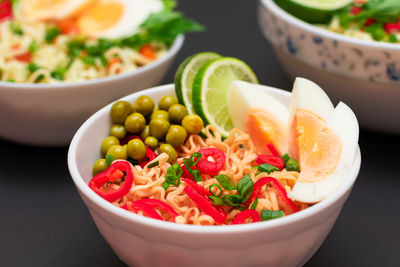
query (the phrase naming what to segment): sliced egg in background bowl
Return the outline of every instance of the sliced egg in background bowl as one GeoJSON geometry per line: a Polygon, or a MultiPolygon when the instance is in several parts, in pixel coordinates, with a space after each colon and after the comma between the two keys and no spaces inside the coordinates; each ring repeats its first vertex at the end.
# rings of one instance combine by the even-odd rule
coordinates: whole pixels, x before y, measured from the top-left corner
{"type": "Polygon", "coordinates": [[[233,82],[228,90],[227,98],[228,108],[234,127],[244,130],[248,133],[254,144],[258,153],[271,154],[266,145],[272,142],[282,155],[286,153],[299,162],[301,171],[293,190],[287,194],[293,200],[309,203],[315,203],[325,199],[339,189],[348,175],[356,157],[358,146],[359,127],[358,122],[352,110],[341,101],[335,108],[326,93],[315,83],[303,78],[296,78],[290,100],[289,108],[277,98],[267,92],[267,86],[256,85],[240,81],[233,82]]]}

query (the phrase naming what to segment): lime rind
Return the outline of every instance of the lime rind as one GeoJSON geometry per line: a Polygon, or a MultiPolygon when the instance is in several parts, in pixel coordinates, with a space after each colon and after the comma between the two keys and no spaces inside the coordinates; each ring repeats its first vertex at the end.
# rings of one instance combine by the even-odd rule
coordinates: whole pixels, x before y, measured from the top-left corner
{"type": "Polygon", "coordinates": [[[253,83],[258,83],[257,77],[248,65],[239,59],[227,57],[224,57],[208,61],[201,67],[194,79],[193,86],[193,104],[195,112],[202,118],[206,125],[211,124],[217,126],[222,136],[226,138],[229,134],[229,131],[233,128],[233,124],[230,118],[226,100],[226,96],[229,85],[235,80],[241,80],[253,83]]]}
{"type": "Polygon", "coordinates": [[[177,71],[174,80],[175,86],[175,90],[179,103],[185,106],[190,114],[195,113],[192,102],[192,90],[193,86],[194,78],[198,71],[207,61],[223,57],[219,54],[214,52],[200,52],[189,57],[182,62],[177,71]]]}

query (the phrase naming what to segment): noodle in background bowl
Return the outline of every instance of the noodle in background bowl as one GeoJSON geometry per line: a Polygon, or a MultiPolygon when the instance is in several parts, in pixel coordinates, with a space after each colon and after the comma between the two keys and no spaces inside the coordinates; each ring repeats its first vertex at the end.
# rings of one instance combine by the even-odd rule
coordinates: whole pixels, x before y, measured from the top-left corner
{"type": "Polygon", "coordinates": [[[184,36],[179,36],[164,56],[153,62],[136,70],[112,76],[81,82],[65,82],[54,84],[29,84],[0,82],[0,137],[12,141],[31,145],[52,146],[68,145],[80,125],[93,113],[111,101],[131,93],[160,84],[162,80],[184,42],[184,36]]]}
{"type": "MultiPolygon", "coordinates": [[[[92,177],[92,167],[94,163],[100,156],[99,146],[104,138],[108,136],[111,119],[109,114],[111,103],[89,118],[80,128],[75,135],[69,148],[68,157],[68,164],[71,176],[79,192],[100,232],[121,260],[131,266],[233,266],[301,266],[315,253],[325,239],[335,222],[350,192],[359,172],[361,158],[359,150],[351,171],[344,183],[336,193],[323,201],[295,214],[265,222],[242,225],[210,226],[184,225],[156,220],[131,213],[115,206],[103,199],[88,187],[88,183],[92,177]]],[[[141,95],[147,95],[158,101],[163,95],[174,95],[174,85],[164,85],[129,95],[121,99],[132,102],[141,95]]],[[[269,91],[286,104],[289,105],[290,93],[282,90],[271,88],[269,91]]]]}
{"type": "Polygon", "coordinates": [[[400,107],[398,103],[400,98],[400,44],[362,40],[330,31],[305,22],[291,15],[275,4],[273,0],[259,0],[258,15],[260,29],[273,48],[279,61],[285,70],[292,79],[298,76],[308,78],[321,86],[336,103],[341,100],[351,106],[360,122],[361,126],[385,132],[400,133],[400,107]]]}

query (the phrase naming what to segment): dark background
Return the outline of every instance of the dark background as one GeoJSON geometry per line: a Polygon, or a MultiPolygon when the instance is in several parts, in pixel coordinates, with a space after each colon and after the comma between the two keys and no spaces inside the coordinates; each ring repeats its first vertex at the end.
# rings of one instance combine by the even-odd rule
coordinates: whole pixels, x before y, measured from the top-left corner
{"type": "MultiPolygon", "coordinates": [[[[99,233],[77,192],[70,177],[67,166],[67,147],[57,148],[44,148],[24,146],[0,140],[0,266],[123,266],[99,233]]],[[[360,135],[360,144],[362,155],[362,167],[356,184],[337,222],[326,240],[306,266],[400,266],[399,246],[400,236],[400,194],[399,157],[397,153],[400,147],[398,136],[372,132],[362,129],[360,135]]],[[[278,63],[269,44],[258,29],[256,13],[257,2],[253,0],[223,0],[205,1],[181,0],[179,7],[187,16],[193,18],[207,26],[206,33],[188,35],[183,48],[163,82],[172,83],[175,70],[180,62],[189,55],[202,51],[215,51],[224,55],[237,57],[247,62],[258,76],[260,83],[290,90],[292,81],[287,78],[278,63]]]]}

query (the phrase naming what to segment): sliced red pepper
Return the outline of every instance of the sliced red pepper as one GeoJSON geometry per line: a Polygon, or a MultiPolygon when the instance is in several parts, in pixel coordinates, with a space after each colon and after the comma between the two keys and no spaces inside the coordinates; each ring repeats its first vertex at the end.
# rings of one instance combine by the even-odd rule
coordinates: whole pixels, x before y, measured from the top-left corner
{"type": "Polygon", "coordinates": [[[201,210],[206,214],[210,216],[218,223],[222,224],[225,220],[227,215],[223,209],[215,207],[207,197],[197,192],[191,185],[185,187],[184,191],[201,210]]]}
{"type": "Polygon", "coordinates": [[[283,158],[271,155],[267,155],[261,154],[257,156],[256,161],[259,165],[266,163],[276,167],[280,169],[278,170],[282,170],[284,168],[285,164],[284,160],[283,158]]]}
{"type": "Polygon", "coordinates": [[[211,193],[202,186],[198,184],[194,181],[191,179],[186,178],[182,178],[181,181],[183,181],[187,183],[190,186],[197,192],[202,195],[207,196],[211,195],[211,193]]]}
{"type": "Polygon", "coordinates": [[[400,19],[398,22],[394,23],[385,23],[384,26],[386,33],[391,34],[395,32],[400,30],[400,19]]]}
{"type": "Polygon", "coordinates": [[[233,221],[232,224],[245,224],[247,219],[252,218],[252,222],[259,222],[261,221],[261,217],[259,213],[252,209],[247,209],[238,214],[233,221]]]}
{"type": "Polygon", "coordinates": [[[0,1],[0,21],[1,21],[8,18],[12,18],[12,5],[11,0],[4,0],[0,1]]]}
{"type": "Polygon", "coordinates": [[[278,201],[280,205],[283,209],[286,214],[291,214],[299,211],[300,209],[296,206],[292,200],[288,198],[286,191],[283,187],[279,182],[278,180],[272,177],[264,177],[260,179],[254,184],[254,189],[252,194],[250,198],[246,201],[246,204],[249,205],[253,202],[255,198],[258,198],[261,193],[261,189],[265,184],[270,183],[276,192],[278,196],[278,201]]]}
{"type": "Polygon", "coordinates": [[[155,209],[147,205],[138,206],[134,206],[132,201],[131,203],[130,201],[130,205],[126,204],[120,207],[122,208],[132,212],[134,212],[136,213],[141,210],[145,216],[155,219],[159,220],[163,220],[163,219],[155,210],[155,209]]]}
{"type": "Polygon", "coordinates": [[[156,158],[157,155],[149,148],[146,145],[146,152],[147,160],[144,161],[139,164],[142,168],[155,158],[156,158]]]}
{"type": "Polygon", "coordinates": [[[30,52],[24,52],[26,53],[19,54],[14,56],[15,59],[22,62],[27,62],[27,63],[31,61],[32,56],[30,52]]]}
{"type": "Polygon", "coordinates": [[[362,8],[357,6],[353,6],[350,10],[350,14],[355,15],[359,14],[362,10],[362,8]]]}
{"type": "Polygon", "coordinates": [[[162,211],[168,213],[170,217],[174,220],[177,215],[178,217],[178,213],[171,207],[167,204],[157,199],[142,199],[140,200],[134,201],[132,202],[132,206],[133,210],[137,210],[138,209],[143,211],[146,215],[155,219],[159,219],[163,220],[163,219],[154,209],[158,208],[162,211]],[[154,213],[149,211],[152,210],[154,211],[154,213]]]}
{"type": "Polygon", "coordinates": [[[371,25],[377,21],[373,18],[368,18],[364,24],[363,26],[367,27],[371,25]]]}
{"type": "Polygon", "coordinates": [[[156,58],[156,53],[154,49],[150,44],[145,44],[147,45],[143,45],[139,50],[139,53],[143,56],[148,58],[152,60],[155,60],[156,58]]]}
{"type": "Polygon", "coordinates": [[[197,152],[202,154],[202,156],[199,161],[196,165],[197,169],[199,170],[201,174],[204,174],[217,175],[218,173],[223,167],[225,163],[225,156],[224,152],[219,149],[215,148],[204,148],[206,149],[201,149],[197,152]],[[215,160],[213,161],[207,160],[210,156],[211,157],[215,160]]]}
{"type": "Polygon", "coordinates": [[[269,143],[268,142],[267,147],[269,150],[271,154],[272,155],[278,157],[280,157],[281,156],[277,149],[276,148],[273,143],[269,143]]]}
{"type": "Polygon", "coordinates": [[[98,174],[91,179],[89,183],[89,187],[96,193],[107,201],[112,202],[123,197],[129,192],[131,187],[133,183],[133,174],[130,163],[126,161],[115,161],[112,165],[103,172],[98,174]],[[121,171],[125,176],[125,181],[123,185],[117,190],[109,192],[105,192],[100,188],[108,182],[112,182],[116,180],[116,177],[123,178],[119,176],[121,171]]]}

